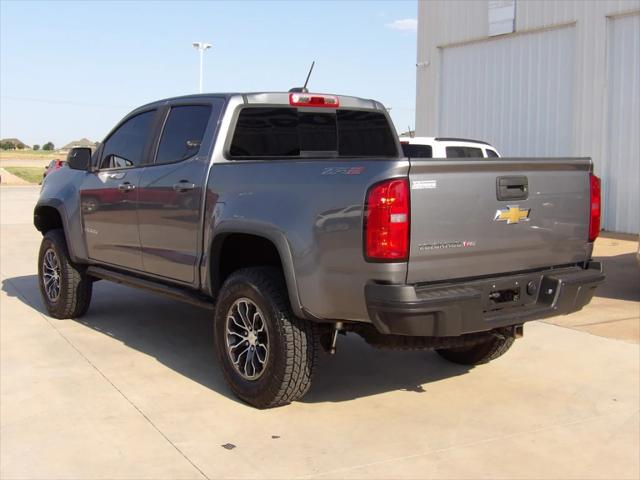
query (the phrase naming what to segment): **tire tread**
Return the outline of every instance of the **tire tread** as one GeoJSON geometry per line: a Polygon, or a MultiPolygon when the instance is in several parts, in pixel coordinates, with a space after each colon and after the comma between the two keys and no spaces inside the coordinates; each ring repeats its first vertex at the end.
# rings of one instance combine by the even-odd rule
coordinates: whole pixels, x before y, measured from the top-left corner
{"type": "MultiPolygon", "coordinates": [[[[235,384],[229,373],[223,368],[226,379],[236,395],[245,401],[259,408],[272,408],[288,404],[302,397],[310,388],[318,353],[320,349],[316,325],[311,322],[295,317],[291,311],[285,283],[280,270],[270,267],[243,268],[233,273],[224,283],[220,298],[224,296],[225,289],[230,289],[233,284],[248,283],[259,291],[272,305],[277,320],[276,333],[280,335],[283,343],[284,367],[280,374],[275,373],[267,388],[258,397],[251,397],[235,384]]],[[[220,321],[227,314],[216,308],[216,321],[220,321]]],[[[227,353],[218,351],[218,355],[220,362],[227,353]]]]}
{"type": "Polygon", "coordinates": [[[90,305],[92,293],[92,281],[86,274],[81,266],[77,266],[71,261],[63,231],[59,229],[49,230],[44,236],[39,253],[39,273],[41,268],[42,258],[49,243],[53,244],[60,264],[62,281],[60,296],[57,303],[53,304],[49,302],[41,285],[41,293],[48,312],[54,318],[62,319],[79,318],[87,312],[90,305]]]}

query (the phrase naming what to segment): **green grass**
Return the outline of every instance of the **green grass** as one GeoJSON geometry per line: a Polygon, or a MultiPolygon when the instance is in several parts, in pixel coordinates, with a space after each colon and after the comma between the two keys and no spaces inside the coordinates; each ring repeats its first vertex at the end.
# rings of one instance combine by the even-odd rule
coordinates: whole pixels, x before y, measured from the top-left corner
{"type": "Polygon", "coordinates": [[[37,184],[41,182],[43,177],[43,168],[39,167],[5,167],[5,170],[12,174],[17,176],[28,182],[32,183],[37,184]]]}

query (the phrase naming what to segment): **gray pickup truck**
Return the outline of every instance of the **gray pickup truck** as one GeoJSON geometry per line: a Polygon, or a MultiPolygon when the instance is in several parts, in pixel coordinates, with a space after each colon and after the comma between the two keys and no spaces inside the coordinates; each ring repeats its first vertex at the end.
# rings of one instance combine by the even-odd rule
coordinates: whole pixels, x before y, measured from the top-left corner
{"type": "Polygon", "coordinates": [[[589,159],[549,158],[405,158],[386,110],[380,102],[346,96],[315,94],[302,91],[283,93],[209,94],[160,100],[134,110],[117,125],[94,152],[77,148],[69,154],[68,166],[47,176],[34,212],[34,225],[43,235],[38,262],[40,288],[48,313],[55,318],[76,318],[88,312],[94,280],[104,279],[157,292],[211,309],[216,351],[221,369],[234,394],[258,408],[283,406],[308,392],[318,353],[335,351],[337,334],[355,332],[377,348],[434,349],[447,360],[468,365],[482,364],[505,354],[527,321],[575,311],[587,304],[604,277],[600,263],[590,260],[600,221],[600,185],[589,159]]]}

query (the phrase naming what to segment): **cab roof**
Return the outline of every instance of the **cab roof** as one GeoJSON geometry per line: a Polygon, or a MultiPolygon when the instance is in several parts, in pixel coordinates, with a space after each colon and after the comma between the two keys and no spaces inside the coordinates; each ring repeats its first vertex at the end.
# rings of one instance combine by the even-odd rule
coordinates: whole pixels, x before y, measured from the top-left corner
{"type": "MultiPolygon", "coordinates": [[[[141,110],[150,108],[163,106],[171,103],[208,100],[214,98],[222,98],[229,99],[240,96],[245,104],[289,105],[290,92],[227,92],[225,93],[211,93],[193,94],[181,96],[171,97],[149,103],[136,108],[132,113],[141,110]]],[[[380,110],[386,112],[385,107],[379,102],[375,100],[356,97],[347,95],[343,95],[315,92],[308,92],[312,95],[330,95],[339,97],[340,105],[338,108],[354,108],[380,110]]]]}

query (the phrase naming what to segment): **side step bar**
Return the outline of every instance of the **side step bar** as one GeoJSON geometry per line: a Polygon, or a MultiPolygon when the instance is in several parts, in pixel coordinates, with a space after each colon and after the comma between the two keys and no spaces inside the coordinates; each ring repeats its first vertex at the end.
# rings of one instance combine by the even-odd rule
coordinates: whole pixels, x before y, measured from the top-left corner
{"type": "Polygon", "coordinates": [[[209,310],[214,310],[214,303],[206,298],[193,292],[177,287],[167,285],[138,277],[96,266],[89,266],[87,269],[87,274],[94,277],[129,286],[153,292],[209,310]]]}

